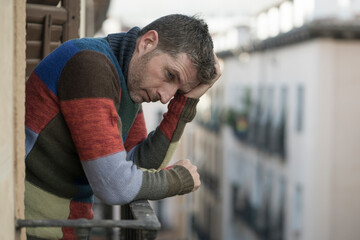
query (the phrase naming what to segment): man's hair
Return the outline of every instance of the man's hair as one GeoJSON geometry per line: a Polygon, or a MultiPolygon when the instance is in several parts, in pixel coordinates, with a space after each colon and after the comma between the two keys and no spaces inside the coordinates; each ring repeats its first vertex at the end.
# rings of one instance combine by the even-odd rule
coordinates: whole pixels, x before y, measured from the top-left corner
{"type": "Polygon", "coordinates": [[[209,33],[207,24],[201,19],[195,16],[189,16],[178,14],[172,14],[160,18],[154,21],[140,30],[138,38],[142,36],[147,32],[151,30],[157,31],[159,39],[157,50],[167,53],[176,58],[179,53],[186,53],[189,57],[196,68],[198,80],[202,83],[209,83],[215,76],[213,48],[213,44],[212,39],[209,33]]]}

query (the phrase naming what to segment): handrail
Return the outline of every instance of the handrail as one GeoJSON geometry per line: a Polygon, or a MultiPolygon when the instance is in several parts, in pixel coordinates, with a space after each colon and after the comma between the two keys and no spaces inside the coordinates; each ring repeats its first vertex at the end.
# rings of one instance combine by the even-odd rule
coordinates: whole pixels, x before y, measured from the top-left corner
{"type": "Polygon", "coordinates": [[[87,239],[90,234],[91,228],[97,227],[104,228],[122,228],[121,234],[129,236],[129,235],[137,237],[131,239],[155,239],[157,232],[162,227],[154,211],[147,200],[139,200],[123,206],[121,210],[122,214],[122,220],[93,220],[83,219],[69,220],[47,219],[17,219],[15,224],[16,228],[29,227],[71,227],[75,228],[75,233],[79,239],[87,239]],[[134,231],[135,230],[141,230],[139,231],[134,231]]]}

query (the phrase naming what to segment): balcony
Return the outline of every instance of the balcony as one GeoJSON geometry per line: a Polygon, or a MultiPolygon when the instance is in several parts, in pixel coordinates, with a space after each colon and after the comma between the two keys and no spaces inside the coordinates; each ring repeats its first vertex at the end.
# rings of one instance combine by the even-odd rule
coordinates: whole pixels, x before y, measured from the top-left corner
{"type": "Polygon", "coordinates": [[[90,238],[92,228],[120,228],[120,239],[133,239],[135,240],[140,239],[151,240],[155,239],[158,231],[162,227],[154,211],[151,207],[148,201],[144,200],[139,201],[135,201],[127,205],[121,206],[121,220],[90,220],[86,219],[68,220],[26,220],[16,220],[16,227],[20,228],[24,227],[28,228],[33,227],[73,227],[76,235],[79,240],[85,240],[90,238]]]}

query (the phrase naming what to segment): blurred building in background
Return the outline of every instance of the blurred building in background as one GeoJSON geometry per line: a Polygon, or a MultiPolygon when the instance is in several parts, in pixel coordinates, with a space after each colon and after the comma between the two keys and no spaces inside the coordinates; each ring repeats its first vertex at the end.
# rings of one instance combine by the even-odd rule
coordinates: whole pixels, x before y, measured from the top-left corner
{"type": "Polygon", "coordinates": [[[333,0],[329,1],[315,0],[295,0],[291,1],[279,1],[274,5],[259,12],[248,23],[223,32],[214,33],[214,42],[217,54],[222,60],[223,74],[220,80],[200,102],[196,121],[187,127],[174,160],[190,158],[199,168],[203,186],[196,192],[185,197],[166,200],[162,205],[163,209],[177,226],[172,239],[222,239],[317,240],[360,239],[360,147],[360,129],[357,125],[360,121],[360,69],[358,65],[360,58],[360,1],[333,0]]]}

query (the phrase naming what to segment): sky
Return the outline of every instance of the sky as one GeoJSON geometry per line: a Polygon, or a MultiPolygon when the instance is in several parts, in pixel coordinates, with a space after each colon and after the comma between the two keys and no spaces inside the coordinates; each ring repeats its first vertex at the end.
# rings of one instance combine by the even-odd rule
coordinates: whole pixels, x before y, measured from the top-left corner
{"type": "Polygon", "coordinates": [[[281,2],[281,0],[220,0],[216,1],[212,0],[153,0],[149,1],[141,0],[111,0],[111,2],[108,14],[110,16],[120,19],[123,24],[129,26],[133,26],[135,25],[141,27],[161,16],[174,13],[178,13],[190,15],[197,14],[208,22],[209,27],[215,29],[227,26],[237,22],[246,21],[247,17],[277,2],[281,2]]]}

